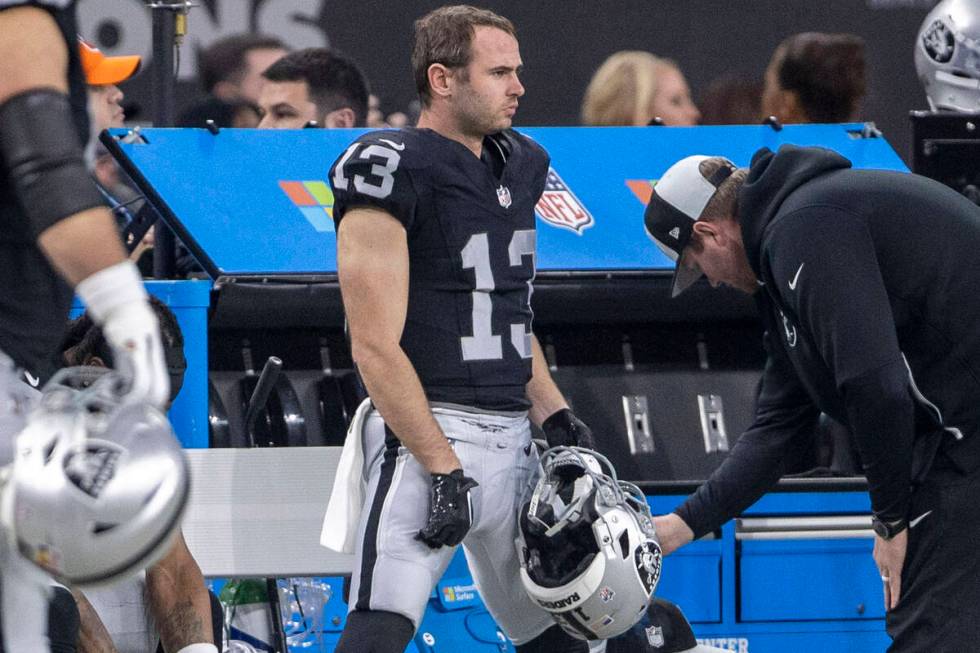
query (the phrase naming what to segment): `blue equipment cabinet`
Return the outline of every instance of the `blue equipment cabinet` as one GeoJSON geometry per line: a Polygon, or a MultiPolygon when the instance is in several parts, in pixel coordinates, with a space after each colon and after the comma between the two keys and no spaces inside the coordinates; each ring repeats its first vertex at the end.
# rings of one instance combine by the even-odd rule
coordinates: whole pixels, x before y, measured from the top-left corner
{"type": "MultiPolygon", "coordinates": [[[[864,481],[835,479],[782,480],[777,491],[767,494],[737,519],[728,523],[713,537],[692,543],[665,559],[663,577],[657,594],[682,606],[700,642],[728,650],[761,653],[845,651],[862,652],[884,650],[890,641],[885,633],[882,588],[871,554],[870,504],[864,481]]],[[[648,499],[655,514],[669,512],[685,498],[674,494],[656,494],[648,499]]]]}
{"type": "MultiPolygon", "coordinates": [[[[210,301],[211,282],[202,280],[187,280],[183,281],[145,281],[148,292],[159,299],[173,311],[184,337],[184,350],[187,366],[182,388],[168,413],[174,431],[183,446],[189,448],[203,448],[208,446],[208,386],[207,314],[210,301]]],[[[71,316],[76,317],[84,311],[84,305],[76,298],[73,303],[71,316]]]]}

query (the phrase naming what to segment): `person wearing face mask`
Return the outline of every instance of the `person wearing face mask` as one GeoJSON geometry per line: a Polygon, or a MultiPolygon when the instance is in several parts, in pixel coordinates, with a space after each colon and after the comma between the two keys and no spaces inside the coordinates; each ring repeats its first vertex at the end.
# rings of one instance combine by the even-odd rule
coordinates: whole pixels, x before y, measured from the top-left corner
{"type": "Polygon", "coordinates": [[[676,63],[644,51],[620,51],[610,56],[595,72],[586,90],[581,111],[582,124],[597,126],[642,126],[652,124],[671,126],[691,126],[699,123],[701,116],[691,97],[690,88],[676,63]]]}

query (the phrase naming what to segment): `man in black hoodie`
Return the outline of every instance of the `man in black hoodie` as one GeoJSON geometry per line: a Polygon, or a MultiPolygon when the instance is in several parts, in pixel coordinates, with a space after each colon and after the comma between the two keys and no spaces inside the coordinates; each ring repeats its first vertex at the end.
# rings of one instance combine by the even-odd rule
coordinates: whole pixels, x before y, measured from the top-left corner
{"type": "Polygon", "coordinates": [[[752,426],[741,436],[722,467],[673,513],[655,519],[665,554],[711,531],[748,507],[778,480],[788,454],[811,441],[815,422],[821,410],[851,428],[868,480],[875,534],[874,559],[881,575],[892,651],[962,651],[975,641],[980,622],[980,500],[980,215],[980,209],[948,188],[921,176],[876,170],[853,170],[849,161],[830,150],[783,145],[776,154],[764,148],[755,154],[749,169],[738,169],[724,157],[688,157],[673,165],[659,181],[645,215],[646,232],[663,251],[678,262],[672,286],[675,296],[704,274],[714,287],[722,283],[754,295],[765,327],[768,356],[752,426]]]}

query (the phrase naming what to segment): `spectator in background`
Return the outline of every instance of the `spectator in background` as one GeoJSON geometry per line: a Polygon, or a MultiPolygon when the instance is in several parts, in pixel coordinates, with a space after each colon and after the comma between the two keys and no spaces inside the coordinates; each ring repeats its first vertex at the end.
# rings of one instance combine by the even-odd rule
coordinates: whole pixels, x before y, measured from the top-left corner
{"type": "Polygon", "coordinates": [[[258,123],[257,103],[264,80],[262,74],[270,65],[288,53],[286,46],[277,38],[263,35],[251,34],[238,34],[217,41],[198,53],[198,74],[207,96],[181,112],[175,123],[179,126],[203,127],[207,120],[213,120],[218,127],[255,127],[258,123]]]}
{"type": "Polygon", "coordinates": [[[793,35],[784,40],[775,50],[766,71],[762,103],[762,117],[775,116],[782,124],[801,123],[831,123],[850,122],[857,119],[861,101],[866,93],[866,74],[864,42],[860,37],[850,34],[837,34],[808,32],[793,35]]]}
{"type": "Polygon", "coordinates": [[[366,126],[373,128],[383,128],[388,126],[381,108],[380,98],[372,92],[369,96],[368,109],[368,114],[366,122],[366,126]]]}
{"type": "Polygon", "coordinates": [[[182,113],[176,124],[177,127],[205,128],[208,120],[213,121],[216,126],[222,128],[254,128],[258,126],[261,118],[258,106],[244,99],[238,99],[226,100],[215,97],[209,97],[194,105],[182,113]]]}
{"type": "MultiPolygon", "coordinates": [[[[118,85],[132,77],[139,71],[141,64],[141,57],[136,55],[126,56],[107,57],[96,47],[79,37],[78,49],[87,87],[89,113],[95,131],[100,132],[109,128],[122,127],[124,123],[124,113],[121,103],[124,96],[118,85]]],[[[117,165],[105,149],[98,144],[94,172],[97,181],[104,193],[123,194],[131,193],[120,180],[117,165]]]]}
{"type": "Polygon", "coordinates": [[[277,38],[263,35],[251,34],[238,34],[217,41],[199,54],[199,76],[206,92],[210,96],[226,100],[244,99],[254,104],[258,102],[259,94],[264,81],[261,75],[273,63],[288,53],[286,46],[277,38]]]}
{"type": "Polygon", "coordinates": [[[700,113],[692,101],[689,87],[677,65],[671,60],[663,59],[644,51],[621,51],[612,55],[598,68],[587,87],[581,111],[583,124],[606,126],[639,126],[653,124],[656,118],[667,126],[689,126],[699,123],[700,113]]]}
{"type": "Polygon", "coordinates": [[[301,129],[312,122],[324,128],[365,127],[368,115],[369,91],[365,76],[353,61],[342,55],[324,48],[310,48],[290,53],[272,64],[263,74],[264,81],[258,103],[262,118],[258,128],[267,129],[301,129]]]}
{"type": "Polygon", "coordinates": [[[761,80],[725,74],[710,82],[700,100],[699,105],[702,113],[701,124],[714,125],[757,124],[760,119],[763,84],[761,80]]]}

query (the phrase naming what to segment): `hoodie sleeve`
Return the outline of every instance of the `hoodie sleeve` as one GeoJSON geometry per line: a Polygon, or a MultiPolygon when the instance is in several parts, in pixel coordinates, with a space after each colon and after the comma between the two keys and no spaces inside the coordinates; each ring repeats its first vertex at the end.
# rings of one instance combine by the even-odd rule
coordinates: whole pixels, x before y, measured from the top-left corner
{"type": "MultiPolygon", "coordinates": [[[[754,421],[738,440],[727,458],[705,483],[675,511],[693,531],[696,538],[707,534],[750,506],[778,481],[783,473],[785,460],[796,453],[797,449],[810,443],[819,413],[801,384],[790,362],[772,342],[772,330],[776,325],[768,324],[764,340],[769,355],[758,392],[754,421]]],[[[763,316],[769,315],[769,309],[760,309],[763,316]]]]}
{"type": "Polygon", "coordinates": [[[873,512],[889,522],[906,516],[909,497],[914,429],[914,409],[908,370],[899,345],[890,303],[878,263],[875,247],[866,221],[842,208],[822,205],[806,207],[781,218],[765,248],[775,285],[781,303],[795,313],[803,332],[812,339],[813,344],[835,384],[861,456],[868,482],[873,512]]]}

